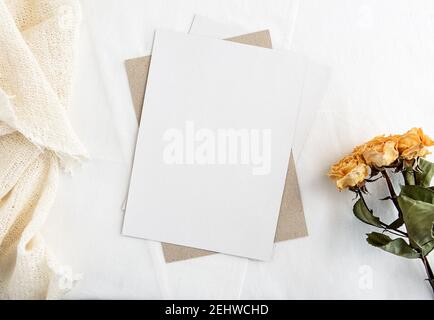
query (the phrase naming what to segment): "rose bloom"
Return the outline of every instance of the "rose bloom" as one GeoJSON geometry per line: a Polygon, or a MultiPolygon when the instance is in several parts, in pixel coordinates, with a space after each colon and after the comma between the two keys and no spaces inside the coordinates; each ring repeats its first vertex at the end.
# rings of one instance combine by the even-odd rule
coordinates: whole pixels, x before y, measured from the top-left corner
{"type": "Polygon", "coordinates": [[[389,137],[384,136],[378,136],[364,144],[355,148],[353,153],[357,154],[363,157],[367,165],[372,166],[379,168],[390,165],[396,161],[399,156],[398,147],[398,136],[387,136],[389,137]]]}
{"type": "Polygon", "coordinates": [[[398,141],[398,150],[402,158],[406,160],[412,160],[418,157],[423,157],[430,153],[426,148],[426,147],[434,145],[434,141],[431,138],[424,134],[423,130],[420,128],[413,128],[406,133],[401,136],[398,141]]]}
{"type": "Polygon", "coordinates": [[[352,154],[347,156],[331,167],[328,174],[330,178],[336,181],[337,186],[340,190],[357,186],[362,186],[365,180],[369,174],[369,167],[365,164],[363,160],[358,154],[352,154]]]}

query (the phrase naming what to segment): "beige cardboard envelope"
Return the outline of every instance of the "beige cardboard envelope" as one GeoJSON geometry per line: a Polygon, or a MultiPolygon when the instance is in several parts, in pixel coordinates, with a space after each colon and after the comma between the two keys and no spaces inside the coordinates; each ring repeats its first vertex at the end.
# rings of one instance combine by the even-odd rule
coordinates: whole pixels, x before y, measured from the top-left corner
{"type": "MultiPolygon", "coordinates": [[[[275,239],[275,242],[283,241],[297,238],[307,236],[307,230],[299,187],[296,173],[295,162],[291,153],[278,220],[275,239]]],[[[141,115],[147,79],[151,56],[147,56],[126,60],[125,64],[133,103],[138,121],[140,122],[141,115]]],[[[166,262],[174,262],[213,254],[214,252],[172,244],[162,243],[163,252],[166,262]]],[[[271,37],[268,30],[266,30],[230,38],[225,40],[267,48],[272,48],[271,37]]]]}

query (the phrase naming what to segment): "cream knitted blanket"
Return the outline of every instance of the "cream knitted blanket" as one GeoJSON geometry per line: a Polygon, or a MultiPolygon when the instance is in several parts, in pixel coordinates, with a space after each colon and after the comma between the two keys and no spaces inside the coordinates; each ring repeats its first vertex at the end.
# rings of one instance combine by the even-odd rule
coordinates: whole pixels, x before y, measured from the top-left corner
{"type": "Polygon", "coordinates": [[[33,299],[60,298],[73,284],[65,278],[65,273],[56,263],[39,233],[55,198],[59,175],[59,168],[69,170],[85,156],[85,150],[74,132],[68,119],[66,110],[70,103],[70,90],[74,68],[73,63],[80,19],[79,3],[75,0],[0,0],[0,299],[33,299]]]}

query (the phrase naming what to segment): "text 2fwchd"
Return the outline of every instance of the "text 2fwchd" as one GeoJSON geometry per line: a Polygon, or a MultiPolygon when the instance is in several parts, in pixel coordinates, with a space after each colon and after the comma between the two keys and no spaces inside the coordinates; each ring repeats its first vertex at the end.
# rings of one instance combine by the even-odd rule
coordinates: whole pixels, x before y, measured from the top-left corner
{"type": "Polygon", "coordinates": [[[165,306],[165,315],[180,315],[189,316],[193,318],[199,317],[202,315],[210,315],[214,316],[225,315],[267,315],[269,311],[268,305],[262,304],[213,304],[197,306],[182,306],[174,304],[170,306],[165,306]]]}

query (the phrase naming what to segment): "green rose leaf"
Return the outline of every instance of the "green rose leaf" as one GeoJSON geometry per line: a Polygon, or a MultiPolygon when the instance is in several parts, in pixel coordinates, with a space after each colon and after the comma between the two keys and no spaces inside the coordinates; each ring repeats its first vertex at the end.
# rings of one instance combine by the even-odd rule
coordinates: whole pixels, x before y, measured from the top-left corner
{"type": "Polygon", "coordinates": [[[404,220],[403,217],[398,217],[397,219],[390,224],[389,223],[388,228],[393,229],[397,229],[403,225],[404,224],[404,220]]]}
{"type": "Polygon", "coordinates": [[[404,195],[400,195],[398,198],[398,203],[402,210],[410,241],[413,247],[417,246],[421,251],[423,256],[426,256],[430,251],[434,249],[434,238],[433,234],[434,214],[434,204],[413,199],[404,195]]]}
{"type": "Polygon", "coordinates": [[[415,185],[416,183],[414,172],[411,168],[407,168],[402,171],[402,173],[404,178],[405,184],[406,185],[415,185]]]}
{"type": "Polygon", "coordinates": [[[386,235],[381,233],[373,232],[367,235],[367,242],[373,246],[380,248],[383,250],[396,255],[410,259],[420,258],[420,254],[409,245],[407,243],[404,239],[400,238],[392,239],[386,235]]]}
{"type": "Polygon", "coordinates": [[[421,171],[421,172],[415,171],[416,184],[425,187],[430,187],[430,184],[432,179],[434,175],[434,163],[431,162],[423,158],[419,158],[418,166],[421,171]]]}
{"type": "Polygon", "coordinates": [[[359,199],[355,204],[353,208],[353,212],[356,217],[363,222],[373,226],[380,227],[382,227],[381,221],[378,217],[374,216],[372,211],[367,208],[369,207],[367,207],[362,199],[359,199]]]}
{"type": "Polygon", "coordinates": [[[402,195],[410,198],[414,200],[425,202],[432,204],[434,204],[434,189],[427,188],[419,186],[413,185],[402,186],[400,195],[402,195]]]}

